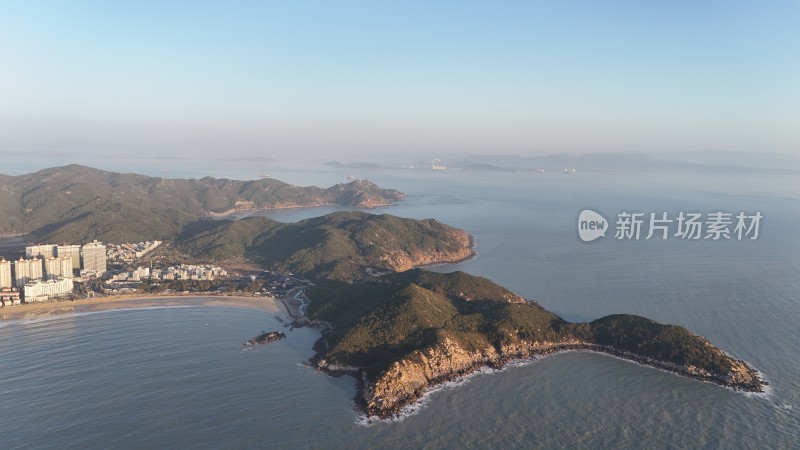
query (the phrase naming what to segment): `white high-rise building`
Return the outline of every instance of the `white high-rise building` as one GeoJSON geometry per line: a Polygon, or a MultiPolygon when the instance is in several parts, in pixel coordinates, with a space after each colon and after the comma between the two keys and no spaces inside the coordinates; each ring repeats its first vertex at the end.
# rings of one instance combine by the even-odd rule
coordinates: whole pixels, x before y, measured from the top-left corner
{"type": "Polygon", "coordinates": [[[35,258],[41,256],[46,259],[55,256],[55,250],[56,246],[53,244],[39,244],[41,245],[29,246],[25,247],[26,253],[26,258],[35,258]]]}
{"type": "Polygon", "coordinates": [[[58,258],[52,257],[45,261],[45,274],[47,279],[64,278],[73,278],[72,261],[71,257],[66,256],[58,258]]]}
{"type": "Polygon", "coordinates": [[[54,279],[61,275],[61,270],[59,258],[51,257],[44,261],[44,265],[45,279],[54,279]]]}
{"type": "Polygon", "coordinates": [[[28,282],[36,280],[41,280],[42,276],[42,261],[38,259],[27,260],[21,257],[19,260],[13,262],[14,278],[16,287],[21,288],[25,286],[28,282]]]}
{"type": "Polygon", "coordinates": [[[61,276],[65,278],[73,278],[73,266],[71,257],[63,257],[59,258],[60,263],[60,268],[61,276]]]}
{"type": "Polygon", "coordinates": [[[94,242],[84,245],[82,249],[83,270],[101,273],[106,272],[106,246],[103,244],[95,240],[94,242]]]}
{"type": "Polygon", "coordinates": [[[61,257],[69,256],[72,261],[72,269],[81,269],[81,245],[72,245],[64,244],[56,246],[56,256],[61,257]]]}
{"type": "Polygon", "coordinates": [[[0,288],[11,288],[13,283],[11,268],[11,262],[5,260],[3,257],[0,261],[0,288]]]}

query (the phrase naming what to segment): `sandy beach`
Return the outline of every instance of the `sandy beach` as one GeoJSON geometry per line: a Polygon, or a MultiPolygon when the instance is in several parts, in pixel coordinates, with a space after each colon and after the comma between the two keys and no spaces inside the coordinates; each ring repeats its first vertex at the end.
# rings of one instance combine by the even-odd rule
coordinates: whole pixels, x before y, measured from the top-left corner
{"type": "Polygon", "coordinates": [[[276,313],[287,313],[286,309],[280,300],[271,298],[235,296],[177,296],[173,295],[169,296],[121,295],[89,299],[53,301],[25,304],[18,306],[0,308],[0,320],[24,320],[70,313],[140,308],[173,306],[215,306],[245,308],[269,311],[276,313]]]}

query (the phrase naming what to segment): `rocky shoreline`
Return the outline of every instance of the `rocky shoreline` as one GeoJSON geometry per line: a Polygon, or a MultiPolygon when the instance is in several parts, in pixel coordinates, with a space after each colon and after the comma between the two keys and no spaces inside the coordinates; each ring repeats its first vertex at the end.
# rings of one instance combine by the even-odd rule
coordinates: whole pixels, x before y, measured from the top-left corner
{"type": "MultiPolygon", "coordinates": [[[[369,380],[365,371],[361,368],[347,367],[329,363],[320,357],[324,350],[324,335],[314,348],[316,353],[308,364],[332,376],[352,375],[356,380],[355,408],[366,415],[368,419],[391,420],[401,418],[404,410],[420,401],[427,393],[445,383],[460,379],[486,368],[499,370],[510,364],[565,352],[580,351],[604,354],[700,381],[712,383],[738,391],[762,393],[768,384],[758,371],[743,361],[732,359],[734,368],[727,375],[712,374],[690,367],[685,367],[601,345],[578,341],[567,341],[559,343],[536,343],[526,348],[509,348],[511,353],[496,354],[494,348],[475,353],[460,351],[456,348],[427,349],[427,355],[416,354],[396,362],[386,371],[374,380],[369,380]],[[447,363],[437,371],[427,374],[422,366],[428,361],[434,360],[438,357],[447,363]],[[419,369],[416,374],[423,376],[415,381],[414,365],[419,369]],[[465,361],[462,357],[468,356],[465,361]]],[[[435,361],[428,367],[436,367],[435,361]]]]}
{"type": "Polygon", "coordinates": [[[475,257],[477,253],[474,249],[475,241],[473,236],[460,229],[455,229],[456,238],[462,246],[458,250],[411,254],[403,254],[387,255],[384,261],[387,269],[396,272],[403,272],[415,268],[427,267],[445,264],[457,264],[471,259],[475,257]]]}
{"type": "Polygon", "coordinates": [[[468,254],[462,256],[454,257],[454,259],[451,259],[423,264],[416,265],[414,268],[424,268],[433,267],[441,265],[454,264],[459,264],[464,262],[469,261],[477,257],[477,252],[475,249],[476,243],[475,238],[471,233],[468,237],[468,243],[466,248],[468,249],[468,254]]]}

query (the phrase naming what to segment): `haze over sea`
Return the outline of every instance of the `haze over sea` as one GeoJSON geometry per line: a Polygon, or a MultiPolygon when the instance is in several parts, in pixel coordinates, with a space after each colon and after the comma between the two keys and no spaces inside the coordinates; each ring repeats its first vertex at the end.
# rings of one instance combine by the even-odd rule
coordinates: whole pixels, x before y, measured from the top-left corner
{"type": "MultiPolygon", "coordinates": [[[[329,186],[352,174],[409,194],[402,204],[373,211],[415,218],[433,218],[465,229],[476,237],[478,257],[465,263],[433,267],[437,271],[462,270],[489,278],[571,320],[591,320],[612,313],[639,314],[664,323],[680,324],[759,369],[771,384],[769,395],[747,395],[605,356],[586,353],[566,353],[491,374],[475,376],[457,388],[432,393],[423,408],[401,422],[362,425],[352,407],[353,379],[331,378],[301,366],[319,332],[296,328],[284,341],[243,352],[241,344],[258,332],[281,327],[269,311],[203,307],[131,310],[0,323],[0,447],[117,448],[171,447],[274,448],[797,448],[800,444],[800,265],[800,180],[793,174],[721,173],[580,172],[576,175],[475,172],[349,171],[327,167],[306,171],[268,170],[273,177],[295,184],[329,186]],[[612,219],[618,212],[761,212],[764,217],[758,240],[683,241],[673,237],[665,241],[616,241],[612,236],[587,245],[576,237],[577,213],[588,206],[612,219]]],[[[222,176],[252,179],[255,174],[234,167],[194,168],[180,176],[222,176]]],[[[266,212],[269,216],[288,222],[332,212],[333,207],[266,212]]]]}

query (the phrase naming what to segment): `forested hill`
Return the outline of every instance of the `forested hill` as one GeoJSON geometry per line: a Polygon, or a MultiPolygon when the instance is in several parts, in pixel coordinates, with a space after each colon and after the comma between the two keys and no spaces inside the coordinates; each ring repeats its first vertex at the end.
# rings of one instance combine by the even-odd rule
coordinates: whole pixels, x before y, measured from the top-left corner
{"type": "Polygon", "coordinates": [[[404,198],[402,192],[381,188],[366,180],[357,180],[327,188],[295,186],[273,179],[243,181],[207,177],[199,179],[169,179],[129,173],[115,173],[78,165],[70,165],[17,176],[0,175],[0,235],[31,234],[35,240],[80,243],[97,239],[108,242],[134,242],[151,239],[170,239],[187,224],[205,217],[239,210],[340,205],[359,207],[372,207],[392,204],[404,198]]]}
{"type": "Polygon", "coordinates": [[[398,217],[386,214],[376,215],[354,211],[333,213],[287,225],[261,216],[239,220],[204,223],[205,229],[187,231],[178,236],[176,244],[182,251],[198,257],[225,260],[242,257],[274,270],[297,273],[316,279],[331,279],[348,281],[366,276],[365,268],[371,268],[377,271],[404,271],[421,265],[460,261],[473,255],[471,237],[464,231],[447,225],[433,219],[419,220],[398,217]]]}
{"type": "Polygon", "coordinates": [[[489,280],[461,272],[443,274],[417,269],[353,283],[330,281],[320,282],[311,291],[310,319],[330,323],[317,347],[314,362],[319,368],[332,372],[355,373],[360,385],[357,403],[368,415],[384,418],[399,415],[403,408],[418,399],[431,387],[486,366],[501,367],[508,361],[570,350],[588,350],[610,354],[694,378],[748,391],[762,392],[765,385],[757,371],[744,362],[728,355],[703,338],[680,326],[660,324],[644,317],[622,314],[608,316],[587,323],[571,323],[533,302],[528,302],[489,280]]]}

